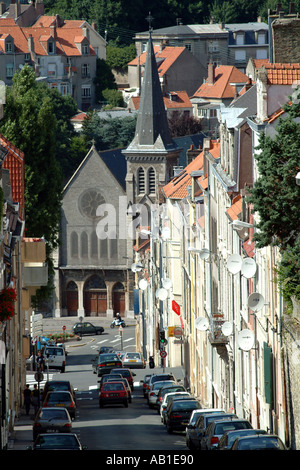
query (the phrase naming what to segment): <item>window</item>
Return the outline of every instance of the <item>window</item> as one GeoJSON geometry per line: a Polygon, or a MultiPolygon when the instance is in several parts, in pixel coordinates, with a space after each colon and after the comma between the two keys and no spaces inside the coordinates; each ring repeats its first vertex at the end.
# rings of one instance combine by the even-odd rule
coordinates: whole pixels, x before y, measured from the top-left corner
{"type": "Polygon", "coordinates": [[[51,39],[48,43],[48,54],[54,54],[55,52],[55,44],[51,39]]]}
{"type": "Polygon", "coordinates": [[[69,94],[69,84],[63,83],[61,84],[60,85],[60,91],[61,95],[63,95],[64,96],[69,94]]]}
{"type": "Polygon", "coordinates": [[[13,64],[7,64],[6,67],[6,77],[8,78],[12,78],[14,74],[14,68],[13,64]]]}
{"type": "Polygon", "coordinates": [[[88,237],[86,232],[83,232],[81,235],[81,256],[83,257],[87,257],[88,255],[88,237]]]}
{"type": "Polygon", "coordinates": [[[90,68],[89,64],[82,64],[81,71],[82,77],[85,78],[90,76],[90,68]]]}
{"type": "Polygon", "coordinates": [[[30,54],[29,53],[25,53],[24,56],[24,61],[26,62],[30,61],[30,54]]]}
{"type": "Polygon", "coordinates": [[[82,86],[82,96],[83,98],[87,98],[91,97],[91,86],[85,85],[86,86],[82,86]]]}
{"type": "Polygon", "coordinates": [[[192,44],[190,43],[186,43],[185,46],[185,48],[189,50],[191,53],[192,49],[192,44]]]}
{"type": "Polygon", "coordinates": [[[219,52],[219,45],[218,41],[209,41],[208,50],[208,52],[219,52]]]}
{"type": "Polygon", "coordinates": [[[144,169],[140,167],[138,170],[137,177],[138,175],[138,193],[143,194],[141,193],[145,193],[145,174],[144,169]]]}
{"type": "Polygon", "coordinates": [[[149,192],[150,194],[154,194],[156,189],[155,179],[155,172],[154,168],[151,167],[149,170],[148,175],[148,186],[149,192]]]}
{"type": "Polygon", "coordinates": [[[13,51],[13,43],[12,41],[8,41],[7,43],[6,41],[5,49],[6,53],[12,53],[13,51]]]}
{"type": "Polygon", "coordinates": [[[76,232],[72,232],[71,235],[71,256],[74,257],[78,257],[78,236],[76,232]]]}
{"type": "Polygon", "coordinates": [[[244,45],[244,34],[242,33],[238,33],[236,36],[236,44],[239,45],[244,45]]]}
{"type": "Polygon", "coordinates": [[[266,44],[266,37],[265,33],[258,33],[257,38],[257,43],[260,44],[266,44]]]}
{"type": "Polygon", "coordinates": [[[56,77],[56,64],[48,64],[48,77],[56,77]]]}
{"type": "Polygon", "coordinates": [[[268,55],[267,50],[265,49],[258,49],[256,52],[256,59],[267,59],[268,55]]]}
{"type": "Polygon", "coordinates": [[[87,44],[84,45],[83,43],[82,48],[82,55],[88,55],[89,53],[89,45],[87,44]]]}
{"type": "Polygon", "coordinates": [[[242,50],[237,50],[239,51],[235,51],[235,61],[238,62],[242,62],[246,60],[246,52],[242,50]]]}

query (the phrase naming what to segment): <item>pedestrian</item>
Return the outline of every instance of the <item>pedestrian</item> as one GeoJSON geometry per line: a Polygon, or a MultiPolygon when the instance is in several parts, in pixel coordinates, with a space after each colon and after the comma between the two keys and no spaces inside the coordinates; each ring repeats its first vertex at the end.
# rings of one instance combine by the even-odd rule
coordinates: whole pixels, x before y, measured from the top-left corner
{"type": "Polygon", "coordinates": [[[34,389],[32,393],[32,404],[34,408],[34,415],[36,416],[39,406],[40,401],[39,398],[39,391],[37,385],[38,384],[34,384],[34,389]]]}
{"type": "Polygon", "coordinates": [[[37,370],[40,371],[44,371],[44,356],[43,356],[41,351],[39,349],[37,359],[36,358],[37,365],[37,370]]]}
{"type": "Polygon", "coordinates": [[[27,384],[25,389],[23,393],[24,395],[24,403],[25,407],[26,415],[29,415],[31,400],[31,390],[29,389],[29,385],[27,384]]]}

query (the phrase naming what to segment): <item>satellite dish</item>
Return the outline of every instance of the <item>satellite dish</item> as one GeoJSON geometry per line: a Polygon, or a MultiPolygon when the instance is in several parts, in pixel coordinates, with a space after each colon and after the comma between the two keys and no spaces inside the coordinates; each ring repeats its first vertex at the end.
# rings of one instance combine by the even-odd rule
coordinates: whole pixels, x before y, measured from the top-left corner
{"type": "Polygon", "coordinates": [[[203,248],[200,252],[200,255],[199,255],[202,260],[207,260],[209,258],[210,254],[209,250],[207,248],[203,248]]]}
{"type": "Polygon", "coordinates": [[[162,284],[164,288],[168,290],[172,287],[172,283],[171,279],[167,278],[165,278],[162,280],[162,284]]]}
{"type": "Polygon", "coordinates": [[[168,295],[168,291],[164,288],[161,288],[156,291],[156,297],[160,300],[162,301],[167,299],[168,295]]]}
{"type": "Polygon", "coordinates": [[[146,279],[141,279],[139,282],[139,287],[141,290],[145,290],[148,286],[148,283],[146,279]]]}
{"type": "Polygon", "coordinates": [[[243,260],[241,270],[242,275],[247,278],[251,278],[255,275],[257,267],[255,262],[254,259],[248,257],[243,260]]]}
{"type": "Polygon", "coordinates": [[[228,322],[224,322],[221,328],[222,332],[224,335],[225,336],[230,336],[232,334],[233,328],[232,323],[227,321],[228,322]]]}
{"type": "Polygon", "coordinates": [[[241,270],[242,264],[242,259],[240,255],[236,254],[231,254],[233,255],[230,255],[227,261],[227,268],[231,274],[236,274],[241,270]]]}
{"type": "Polygon", "coordinates": [[[137,272],[137,269],[136,264],[132,264],[131,267],[132,272],[137,272]]]}
{"type": "Polygon", "coordinates": [[[242,329],[238,334],[238,344],[241,350],[242,349],[244,351],[248,351],[252,349],[254,342],[254,337],[252,331],[251,331],[248,329],[242,329]]]}
{"type": "Polygon", "coordinates": [[[248,306],[249,308],[254,311],[258,311],[262,309],[265,303],[264,297],[259,293],[253,292],[248,298],[248,302],[247,300],[248,306]]]}
{"type": "Polygon", "coordinates": [[[195,320],[195,326],[197,330],[202,331],[206,331],[209,327],[209,320],[204,317],[200,317],[195,320]]]}
{"type": "Polygon", "coordinates": [[[140,263],[135,263],[131,265],[131,270],[134,272],[138,272],[142,270],[143,269],[143,265],[140,263]]]}

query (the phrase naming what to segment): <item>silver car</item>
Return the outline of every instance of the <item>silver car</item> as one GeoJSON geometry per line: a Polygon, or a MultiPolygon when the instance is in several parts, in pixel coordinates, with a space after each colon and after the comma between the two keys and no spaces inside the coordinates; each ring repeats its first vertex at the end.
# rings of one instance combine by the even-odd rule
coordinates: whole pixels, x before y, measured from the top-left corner
{"type": "Polygon", "coordinates": [[[141,353],[139,352],[126,352],[124,356],[122,357],[123,365],[124,367],[131,368],[145,368],[146,364],[144,359],[141,353]]]}
{"type": "Polygon", "coordinates": [[[68,433],[72,432],[72,421],[69,413],[66,408],[49,407],[47,408],[41,408],[38,412],[34,420],[33,427],[33,440],[35,440],[39,434],[44,433],[55,433],[59,432],[68,433]]]}
{"type": "Polygon", "coordinates": [[[156,404],[157,396],[160,389],[163,385],[170,384],[176,384],[175,382],[170,380],[170,381],[164,380],[166,381],[160,381],[154,382],[151,386],[150,384],[150,388],[148,392],[148,404],[150,408],[154,408],[154,407],[156,404]]]}

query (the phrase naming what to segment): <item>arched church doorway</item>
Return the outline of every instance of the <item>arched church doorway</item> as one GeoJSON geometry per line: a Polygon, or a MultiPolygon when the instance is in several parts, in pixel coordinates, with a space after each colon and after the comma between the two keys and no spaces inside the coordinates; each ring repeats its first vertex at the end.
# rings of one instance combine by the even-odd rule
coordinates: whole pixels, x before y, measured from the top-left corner
{"type": "Polygon", "coordinates": [[[66,299],[67,315],[70,316],[75,316],[77,315],[78,307],[78,289],[77,285],[74,281],[70,281],[67,285],[66,292],[66,299]]]}
{"type": "Polygon", "coordinates": [[[125,292],[123,284],[121,282],[117,282],[119,283],[114,284],[112,291],[113,312],[114,316],[118,313],[120,313],[120,315],[124,317],[125,315],[125,292]]]}
{"type": "Polygon", "coordinates": [[[104,281],[101,277],[97,275],[92,275],[86,282],[84,286],[84,304],[85,316],[101,316],[103,317],[107,315],[107,292],[106,285],[104,281]]]}

